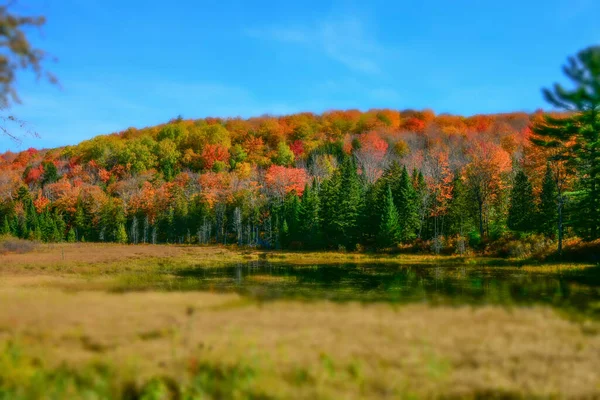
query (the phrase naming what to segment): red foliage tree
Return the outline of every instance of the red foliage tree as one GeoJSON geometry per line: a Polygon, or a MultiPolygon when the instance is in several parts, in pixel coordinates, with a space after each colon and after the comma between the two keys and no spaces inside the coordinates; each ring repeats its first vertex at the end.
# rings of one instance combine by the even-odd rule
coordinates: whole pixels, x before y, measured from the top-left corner
{"type": "Polygon", "coordinates": [[[289,146],[295,157],[297,159],[303,155],[304,153],[304,143],[300,140],[296,140],[289,146]]]}
{"type": "Polygon", "coordinates": [[[203,149],[201,157],[203,161],[203,167],[208,170],[212,169],[215,163],[218,161],[225,163],[228,163],[230,155],[227,147],[220,145],[206,144],[203,149]]]}
{"type": "Polygon", "coordinates": [[[266,187],[271,193],[280,198],[284,198],[289,193],[293,191],[300,197],[308,180],[308,176],[306,170],[299,168],[291,168],[275,165],[273,165],[266,171],[265,178],[266,187]]]}
{"type": "Polygon", "coordinates": [[[415,117],[411,117],[404,123],[403,128],[404,130],[412,132],[423,133],[425,129],[426,125],[426,123],[422,120],[415,117]]]}
{"type": "Polygon", "coordinates": [[[368,182],[373,183],[380,177],[387,161],[386,156],[389,145],[377,132],[373,131],[359,136],[358,140],[359,144],[359,148],[354,153],[360,167],[368,182]]]}

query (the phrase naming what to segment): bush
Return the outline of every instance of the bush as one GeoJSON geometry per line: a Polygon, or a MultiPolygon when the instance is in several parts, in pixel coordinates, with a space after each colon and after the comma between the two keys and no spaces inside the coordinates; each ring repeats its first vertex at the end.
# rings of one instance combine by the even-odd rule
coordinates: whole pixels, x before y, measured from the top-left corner
{"type": "Polygon", "coordinates": [[[441,236],[437,236],[431,240],[431,251],[436,254],[440,254],[440,253],[444,247],[444,243],[442,238],[441,236]]]}
{"type": "Polygon", "coordinates": [[[552,252],[555,244],[552,240],[540,234],[527,234],[523,235],[513,234],[507,234],[494,242],[490,243],[485,252],[494,256],[514,258],[533,258],[542,259],[552,252]]]}
{"type": "Polygon", "coordinates": [[[478,248],[481,243],[481,237],[479,232],[477,231],[473,231],[468,233],[469,242],[469,246],[473,248],[478,248]]]}
{"type": "Polygon", "coordinates": [[[452,254],[465,255],[470,253],[467,240],[464,236],[457,235],[447,238],[447,247],[449,251],[448,254],[452,254]]]}
{"type": "Polygon", "coordinates": [[[20,254],[27,253],[33,251],[38,247],[38,243],[34,241],[25,240],[16,238],[9,236],[0,236],[0,253],[16,253],[20,254]]]}

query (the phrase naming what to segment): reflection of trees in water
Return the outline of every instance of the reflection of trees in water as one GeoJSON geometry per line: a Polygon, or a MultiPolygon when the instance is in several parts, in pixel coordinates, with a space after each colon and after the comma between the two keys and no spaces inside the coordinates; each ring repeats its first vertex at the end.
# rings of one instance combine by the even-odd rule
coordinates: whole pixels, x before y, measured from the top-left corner
{"type": "MultiPolygon", "coordinates": [[[[171,271],[177,278],[184,278],[178,290],[205,290],[210,285],[211,290],[234,291],[264,300],[283,298],[314,300],[325,299],[340,301],[428,302],[438,304],[484,304],[529,305],[540,303],[583,311],[589,309],[589,304],[600,301],[600,284],[596,278],[584,279],[576,272],[557,274],[525,272],[514,268],[440,265],[358,264],[301,266],[281,263],[258,262],[254,261],[220,268],[200,268],[171,271]]],[[[589,270],[578,272],[590,275],[589,270]]]]}

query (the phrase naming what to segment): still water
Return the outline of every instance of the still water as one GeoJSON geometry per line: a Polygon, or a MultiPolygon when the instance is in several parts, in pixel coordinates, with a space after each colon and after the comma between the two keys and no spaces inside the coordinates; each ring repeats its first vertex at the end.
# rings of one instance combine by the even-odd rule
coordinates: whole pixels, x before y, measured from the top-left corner
{"type": "Polygon", "coordinates": [[[307,266],[281,263],[250,262],[215,268],[187,268],[161,272],[171,278],[166,281],[162,279],[150,284],[146,289],[171,290],[200,290],[220,292],[232,291],[263,301],[283,299],[410,303],[448,304],[452,305],[471,304],[498,304],[514,306],[545,304],[600,318],[600,267],[593,267],[583,270],[562,270],[555,273],[526,271],[518,268],[469,265],[404,265],[383,263],[379,264],[323,264],[307,266]]]}

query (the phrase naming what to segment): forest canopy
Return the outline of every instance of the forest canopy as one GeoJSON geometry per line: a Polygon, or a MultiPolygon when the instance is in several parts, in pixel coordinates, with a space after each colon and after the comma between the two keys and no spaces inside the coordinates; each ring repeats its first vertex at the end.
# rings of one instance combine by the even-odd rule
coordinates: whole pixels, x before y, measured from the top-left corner
{"type": "MultiPolygon", "coordinates": [[[[547,219],[554,209],[543,184],[548,173],[546,149],[530,143],[532,123],[543,119],[543,112],[471,116],[437,115],[430,111],[380,109],[367,111],[337,110],[320,114],[304,113],[275,117],[186,120],[179,118],[162,125],[99,136],[74,146],[44,150],[29,149],[19,153],[8,152],[0,156],[0,231],[22,237],[41,240],[204,243],[216,242],[269,247],[324,248],[391,247],[425,240],[438,250],[448,246],[461,249],[514,232],[537,230],[530,220],[547,219]],[[380,233],[383,228],[391,239],[380,233]]],[[[553,237],[555,228],[545,225],[544,234],[553,237]]]]}

